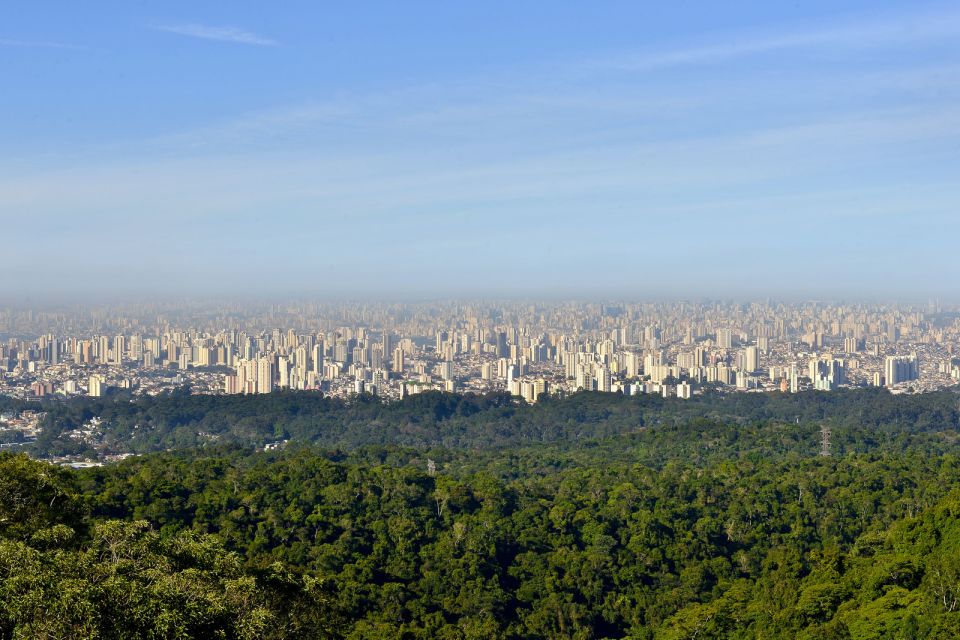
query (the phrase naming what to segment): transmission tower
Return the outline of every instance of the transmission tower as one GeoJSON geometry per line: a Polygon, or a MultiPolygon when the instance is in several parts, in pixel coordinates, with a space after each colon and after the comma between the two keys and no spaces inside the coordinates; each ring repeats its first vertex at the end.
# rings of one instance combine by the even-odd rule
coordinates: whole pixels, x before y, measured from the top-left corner
{"type": "Polygon", "coordinates": [[[830,447],[831,445],[830,441],[831,433],[830,428],[826,424],[822,424],[820,433],[821,435],[821,443],[820,456],[830,457],[831,453],[830,447]]]}

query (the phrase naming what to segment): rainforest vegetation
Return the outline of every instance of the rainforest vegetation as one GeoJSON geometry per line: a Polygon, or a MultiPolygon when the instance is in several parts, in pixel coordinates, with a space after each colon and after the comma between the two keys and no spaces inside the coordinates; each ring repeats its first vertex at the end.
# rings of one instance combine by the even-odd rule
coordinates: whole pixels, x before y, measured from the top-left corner
{"type": "Polygon", "coordinates": [[[826,393],[708,395],[690,401],[584,393],[527,406],[504,396],[425,394],[391,405],[366,396],[343,402],[295,393],[233,398],[176,396],[145,400],[87,400],[44,407],[52,433],[32,454],[54,452],[64,434],[98,416],[110,450],[145,453],[100,467],[73,471],[19,454],[0,454],[0,636],[11,638],[744,638],[960,638],[960,468],[957,456],[957,396],[951,393],[893,396],[880,389],[826,393]],[[831,429],[831,456],[819,455],[823,428],[831,429]],[[287,444],[264,452],[261,445],[278,440],[287,444]]]}

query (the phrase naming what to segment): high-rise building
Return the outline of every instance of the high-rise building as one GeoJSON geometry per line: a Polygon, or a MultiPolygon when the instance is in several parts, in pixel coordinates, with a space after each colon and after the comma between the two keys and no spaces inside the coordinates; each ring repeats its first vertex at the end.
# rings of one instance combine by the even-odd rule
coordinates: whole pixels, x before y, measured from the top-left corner
{"type": "Polygon", "coordinates": [[[810,370],[810,377],[815,389],[819,390],[828,391],[834,390],[840,385],[846,383],[846,364],[844,360],[831,358],[826,360],[822,360],[818,358],[814,358],[809,362],[810,370]]]}
{"type": "Polygon", "coordinates": [[[106,336],[100,336],[98,340],[98,346],[97,357],[100,364],[109,364],[109,338],[106,336]]]}
{"type": "Polygon", "coordinates": [[[596,390],[603,392],[611,392],[611,375],[609,369],[606,367],[601,366],[596,368],[595,372],[596,384],[596,390]]]}
{"type": "Polygon", "coordinates": [[[885,383],[888,387],[904,382],[917,379],[919,376],[919,363],[916,354],[908,356],[888,356],[885,361],[885,383]]]}
{"type": "Polygon", "coordinates": [[[443,380],[451,380],[453,377],[453,369],[452,362],[448,361],[445,361],[440,363],[438,367],[439,371],[438,372],[440,376],[443,380]]]}
{"type": "Polygon", "coordinates": [[[639,354],[634,352],[627,352],[624,359],[625,371],[627,378],[635,378],[640,375],[642,360],[639,354]]]}
{"type": "Polygon", "coordinates": [[[84,340],[80,345],[78,352],[79,358],[79,362],[85,364],[89,364],[93,362],[94,343],[90,340],[84,340]]]}
{"type": "Polygon", "coordinates": [[[507,338],[507,334],[504,332],[498,332],[496,338],[497,339],[496,346],[497,352],[497,356],[503,358],[510,356],[510,351],[508,347],[507,338]]]}
{"type": "Polygon", "coordinates": [[[273,391],[274,387],[274,380],[275,368],[273,359],[269,357],[260,357],[257,362],[257,366],[256,389],[257,393],[269,393],[273,391]]]}
{"type": "Polygon", "coordinates": [[[898,325],[892,322],[887,325],[886,337],[887,341],[891,343],[895,343],[899,340],[900,336],[900,329],[898,325]]]}
{"type": "Polygon", "coordinates": [[[533,403],[536,399],[535,394],[535,390],[534,385],[532,381],[521,381],[521,394],[525,401],[529,403],[533,403]]]}
{"type": "Polygon", "coordinates": [[[844,349],[845,353],[850,354],[854,354],[859,351],[857,338],[853,337],[847,337],[844,341],[844,349]]]}
{"type": "Polygon", "coordinates": [[[122,364],[126,349],[125,338],[123,335],[117,335],[114,340],[113,357],[113,363],[117,365],[122,364]]]}
{"type": "Polygon", "coordinates": [[[724,349],[731,349],[733,346],[733,335],[731,329],[717,329],[717,347],[724,349]]]}
{"type": "Polygon", "coordinates": [[[744,371],[737,371],[735,375],[735,384],[738,389],[746,389],[751,387],[750,382],[752,378],[744,371]]]}
{"type": "Polygon", "coordinates": [[[576,370],[575,383],[577,388],[588,391],[594,389],[594,379],[592,371],[585,363],[578,363],[576,366],[576,370]]]}
{"type": "Polygon", "coordinates": [[[389,358],[392,354],[393,345],[392,342],[392,337],[389,331],[384,331],[382,335],[382,353],[384,358],[389,358]]]}
{"type": "Polygon", "coordinates": [[[312,366],[311,370],[319,376],[322,376],[324,363],[324,350],[322,343],[315,344],[312,349],[312,359],[311,357],[312,366]]]}
{"type": "Polygon", "coordinates": [[[95,375],[89,378],[88,387],[88,395],[92,397],[102,397],[103,393],[103,384],[102,380],[99,376],[95,375]]]}
{"type": "Polygon", "coordinates": [[[702,347],[696,347],[693,353],[693,366],[698,368],[706,365],[707,361],[707,350],[702,347]]]}
{"type": "Polygon", "coordinates": [[[367,366],[369,366],[370,360],[370,353],[369,348],[358,346],[352,349],[352,362],[367,366]]]}
{"type": "Polygon", "coordinates": [[[494,374],[494,367],[492,363],[486,362],[481,365],[481,379],[487,381],[493,380],[494,374]]]}
{"type": "Polygon", "coordinates": [[[537,401],[541,395],[548,393],[548,384],[545,380],[541,379],[534,380],[534,401],[537,401]]]}

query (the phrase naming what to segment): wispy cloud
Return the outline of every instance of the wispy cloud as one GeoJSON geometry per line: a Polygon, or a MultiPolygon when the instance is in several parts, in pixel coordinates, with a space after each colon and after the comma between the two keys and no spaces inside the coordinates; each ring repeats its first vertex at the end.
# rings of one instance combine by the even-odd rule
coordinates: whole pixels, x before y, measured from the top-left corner
{"type": "Polygon", "coordinates": [[[865,48],[953,38],[960,34],[960,12],[947,12],[938,14],[924,14],[913,17],[898,16],[882,18],[877,21],[761,36],[747,34],[729,35],[721,42],[666,51],[623,54],[589,61],[581,66],[588,69],[608,68],[626,71],[647,71],[678,66],[716,63],[742,57],[791,49],[819,47],[865,48]]]}
{"type": "Polygon", "coordinates": [[[78,50],[82,50],[88,48],[83,46],[53,41],[38,41],[0,38],[0,47],[35,48],[65,49],[78,50]]]}
{"type": "Polygon", "coordinates": [[[229,26],[219,27],[196,24],[168,25],[160,25],[155,28],[159,30],[185,36],[209,40],[259,46],[274,46],[278,43],[271,39],[263,37],[246,30],[229,26]]]}

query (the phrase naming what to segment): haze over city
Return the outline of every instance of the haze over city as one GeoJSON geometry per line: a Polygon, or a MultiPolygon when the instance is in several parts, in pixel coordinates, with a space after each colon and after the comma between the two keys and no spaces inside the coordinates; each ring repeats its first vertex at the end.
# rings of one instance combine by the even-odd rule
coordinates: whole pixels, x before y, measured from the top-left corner
{"type": "Polygon", "coordinates": [[[0,70],[6,99],[0,102],[0,204],[6,260],[0,291],[18,300],[166,295],[438,296],[702,296],[918,299],[943,295],[960,274],[956,255],[960,113],[960,12],[953,3],[843,2],[781,3],[604,3],[602,12],[556,2],[342,6],[168,3],[152,6],[114,2],[89,5],[25,3],[5,15],[0,30],[0,70]]]}

